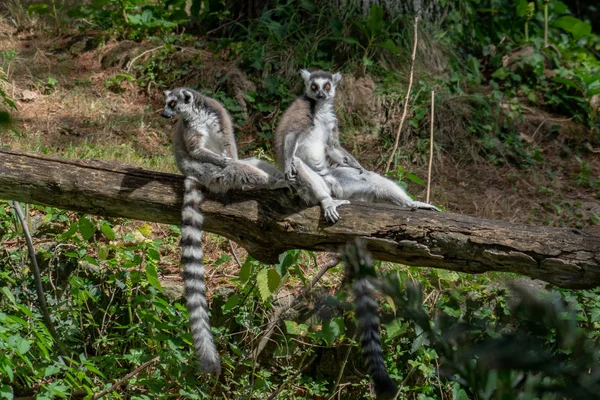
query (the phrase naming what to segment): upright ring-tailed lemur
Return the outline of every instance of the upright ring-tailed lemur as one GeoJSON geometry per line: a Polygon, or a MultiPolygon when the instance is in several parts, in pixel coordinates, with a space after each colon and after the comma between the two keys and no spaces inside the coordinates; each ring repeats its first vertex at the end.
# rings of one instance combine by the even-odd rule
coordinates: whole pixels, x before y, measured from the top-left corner
{"type": "Polygon", "coordinates": [[[334,224],[339,218],[337,206],[350,203],[346,200],[333,200],[331,185],[336,182],[327,182],[329,175],[329,168],[333,165],[344,165],[354,168],[358,173],[362,173],[363,169],[353,156],[342,148],[337,137],[337,120],[333,106],[336,86],[342,76],[338,73],[333,75],[326,72],[318,71],[311,74],[305,70],[300,70],[306,84],[305,94],[294,101],[284,114],[276,130],[275,145],[279,166],[284,169],[285,178],[296,183],[296,187],[301,197],[310,204],[320,203],[327,221],[334,224]]]}
{"type": "Polygon", "coordinates": [[[364,170],[356,160],[340,145],[334,108],[335,89],[341,78],[341,73],[333,74],[321,71],[309,72],[303,69],[301,73],[306,85],[305,94],[294,102],[285,112],[276,133],[275,144],[279,164],[284,168],[286,179],[292,179],[298,174],[297,184],[298,190],[306,201],[311,202],[320,201],[326,217],[334,223],[338,218],[336,205],[345,204],[344,200],[375,201],[390,203],[403,207],[420,208],[440,211],[435,206],[422,202],[412,200],[400,186],[374,172],[364,170]]]}
{"type": "Polygon", "coordinates": [[[370,255],[366,250],[364,243],[357,239],[353,242],[346,243],[341,252],[341,257],[345,266],[346,279],[352,282],[352,288],[355,298],[355,313],[358,324],[358,331],[362,355],[369,374],[373,382],[377,399],[392,399],[396,396],[397,388],[395,384],[391,379],[387,371],[384,360],[379,331],[380,321],[377,310],[378,303],[374,296],[377,282],[370,255]]]}
{"type": "Polygon", "coordinates": [[[209,192],[223,193],[229,190],[250,187],[278,188],[287,186],[280,171],[266,162],[258,159],[238,160],[237,151],[231,118],[226,109],[217,101],[188,88],[180,88],[165,92],[166,104],[161,115],[167,119],[179,114],[179,120],[175,127],[173,140],[176,163],[179,169],[186,177],[184,184],[184,198],[182,210],[182,237],[181,241],[184,288],[193,339],[199,358],[199,365],[202,372],[219,374],[221,368],[218,354],[211,334],[204,279],[205,270],[201,245],[203,216],[200,210],[200,206],[204,198],[201,188],[206,188],[209,192]]]}

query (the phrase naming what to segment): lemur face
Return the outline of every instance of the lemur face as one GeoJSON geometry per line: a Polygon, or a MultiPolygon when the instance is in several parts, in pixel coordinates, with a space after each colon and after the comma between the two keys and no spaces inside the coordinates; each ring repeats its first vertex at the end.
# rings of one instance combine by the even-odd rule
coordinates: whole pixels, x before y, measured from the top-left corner
{"type": "Polygon", "coordinates": [[[165,106],[161,114],[162,117],[167,118],[171,118],[175,116],[180,114],[184,115],[192,113],[192,107],[194,99],[192,93],[184,88],[179,88],[171,91],[168,90],[164,92],[166,99],[165,106]]]}
{"type": "Polygon", "coordinates": [[[306,94],[308,97],[318,101],[331,100],[335,97],[335,90],[338,83],[341,79],[341,73],[332,74],[328,72],[320,71],[309,72],[306,70],[301,70],[301,74],[305,82],[306,88],[306,94]]]}

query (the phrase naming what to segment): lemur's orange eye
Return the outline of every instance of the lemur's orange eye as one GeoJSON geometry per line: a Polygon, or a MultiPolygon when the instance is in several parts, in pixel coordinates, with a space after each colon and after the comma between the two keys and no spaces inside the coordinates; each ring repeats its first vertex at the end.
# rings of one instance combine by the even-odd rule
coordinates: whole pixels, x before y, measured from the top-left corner
{"type": "Polygon", "coordinates": [[[317,85],[313,84],[312,83],[311,88],[314,92],[315,91],[317,90],[317,85]]]}
{"type": "Polygon", "coordinates": [[[323,87],[327,90],[329,90],[331,87],[332,86],[328,83],[323,87]]]}
{"type": "Polygon", "coordinates": [[[176,103],[175,101],[170,101],[168,104],[168,105],[170,108],[174,108],[176,103]]]}

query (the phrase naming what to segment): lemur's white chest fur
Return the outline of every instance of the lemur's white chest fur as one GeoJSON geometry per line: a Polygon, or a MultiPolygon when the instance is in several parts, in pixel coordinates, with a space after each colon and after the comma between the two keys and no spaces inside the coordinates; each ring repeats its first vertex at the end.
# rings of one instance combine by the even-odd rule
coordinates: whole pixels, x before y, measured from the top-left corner
{"type": "Polygon", "coordinates": [[[324,103],[317,109],[313,120],[314,124],[310,132],[299,141],[296,155],[304,161],[309,167],[318,172],[324,172],[329,167],[325,154],[325,149],[334,129],[338,123],[331,103],[324,103]]]}
{"type": "Polygon", "coordinates": [[[217,117],[217,116],[204,109],[195,109],[194,112],[187,121],[188,127],[194,130],[197,134],[201,136],[204,146],[202,146],[218,154],[222,154],[224,152],[223,141],[218,139],[222,134],[220,130],[220,122],[217,117]]]}

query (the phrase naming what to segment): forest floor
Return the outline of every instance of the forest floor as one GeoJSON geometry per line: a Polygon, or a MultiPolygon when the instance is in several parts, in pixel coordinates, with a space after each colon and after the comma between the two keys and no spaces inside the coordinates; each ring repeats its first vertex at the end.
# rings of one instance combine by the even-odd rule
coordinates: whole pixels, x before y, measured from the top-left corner
{"type": "MultiPolygon", "coordinates": [[[[158,116],[163,104],[162,91],[155,88],[143,90],[134,82],[122,81],[119,94],[108,89],[110,81],[119,71],[119,67],[102,68],[101,58],[115,43],[87,50],[75,36],[54,36],[33,32],[16,32],[8,24],[0,23],[0,47],[3,53],[3,67],[8,76],[7,94],[16,100],[18,111],[13,113],[14,123],[11,130],[1,130],[0,145],[26,151],[58,154],[72,158],[98,158],[128,163],[154,170],[176,172],[170,145],[171,125],[158,116]]],[[[538,147],[544,160],[524,168],[512,167],[509,162],[497,166],[484,159],[460,161],[461,156],[438,150],[434,158],[431,202],[450,212],[505,221],[576,228],[595,235],[600,235],[600,205],[598,189],[590,188],[589,181],[600,179],[600,154],[587,143],[589,150],[576,157],[574,152],[566,154],[564,149],[577,140],[581,128],[569,121],[567,116],[555,116],[533,109],[525,117],[521,126],[523,139],[538,147]],[[561,129],[550,129],[557,124],[561,129]]],[[[372,168],[380,163],[383,143],[370,140],[367,149],[363,143],[357,157],[364,165],[372,168]]],[[[205,243],[206,257],[210,260],[218,259],[222,250],[230,251],[227,241],[210,236],[205,243]]],[[[403,165],[425,181],[427,174],[427,165],[403,165]]],[[[424,199],[424,188],[411,183],[408,190],[419,199],[424,199]]],[[[245,132],[238,140],[247,144],[253,138],[245,132]]],[[[167,266],[173,275],[178,274],[175,264],[167,266]]],[[[222,278],[227,276],[229,268],[223,267],[222,278]]],[[[163,228],[156,226],[154,232],[161,232],[163,228]]],[[[238,269],[231,260],[229,266],[238,269]]],[[[359,134],[354,140],[361,141],[359,134]]]]}

